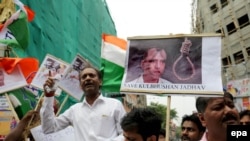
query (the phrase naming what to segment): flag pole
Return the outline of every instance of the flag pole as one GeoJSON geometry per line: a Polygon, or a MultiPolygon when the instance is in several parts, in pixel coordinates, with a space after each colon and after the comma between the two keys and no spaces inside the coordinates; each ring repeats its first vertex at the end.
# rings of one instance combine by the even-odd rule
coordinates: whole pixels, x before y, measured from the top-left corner
{"type": "Polygon", "coordinates": [[[171,96],[168,96],[167,98],[167,102],[166,117],[166,136],[165,141],[169,141],[170,139],[170,116],[171,102],[171,96]]]}

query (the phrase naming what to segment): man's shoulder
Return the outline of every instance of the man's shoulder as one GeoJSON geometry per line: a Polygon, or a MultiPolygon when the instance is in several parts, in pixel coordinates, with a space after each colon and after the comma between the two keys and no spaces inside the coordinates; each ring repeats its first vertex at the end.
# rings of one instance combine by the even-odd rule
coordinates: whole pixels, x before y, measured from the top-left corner
{"type": "Polygon", "coordinates": [[[207,141],[207,134],[209,133],[205,132],[204,133],[200,141],[207,141]]]}
{"type": "Polygon", "coordinates": [[[126,83],[137,83],[138,79],[139,78],[137,78],[133,80],[126,83]]]}
{"type": "Polygon", "coordinates": [[[138,77],[134,79],[132,81],[126,82],[129,83],[143,83],[143,80],[141,76],[139,77],[138,77]]]}

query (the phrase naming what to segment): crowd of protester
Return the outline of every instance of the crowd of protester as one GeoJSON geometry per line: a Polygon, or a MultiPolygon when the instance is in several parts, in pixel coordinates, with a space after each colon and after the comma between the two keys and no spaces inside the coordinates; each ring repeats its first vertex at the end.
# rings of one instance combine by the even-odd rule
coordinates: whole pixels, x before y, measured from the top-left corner
{"type": "MultiPolygon", "coordinates": [[[[69,126],[74,126],[75,141],[80,141],[84,140],[89,141],[101,141],[105,140],[116,141],[162,141],[166,140],[166,130],[162,126],[162,115],[151,108],[134,108],[129,112],[125,112],[121,102],[119,100],[111,98],[103,97],[100,90],[102,83],[102,79],[101,72],[97,69],[91,66],[86,66],[80,73],[79,77],[80,85],[85,95],[83,102],[78,103],[72,106],[63,113],[58,116],[55,116],[54,110],[54,91],[46,91],[45,87],[53,87],[54,83],[53,78],[49,77],[44,85],[45,96],[40,111],[40,117],[39,119],[44,133],[52,133],[63,129],[69,126]]],[[[227,141],[227,129],[228,125],[250,125],[250,111],[246,110],[239,113],[234,105],[234,101],[233,96],[226,91],[223,96],[217,97],[198,97],[195,104],[196,106],[197,112],[190,115],[184,115],[180,126],[181,128],[181,141],[227,141]]],[[[35,114],[37,118],[38,112],[28,112],[15,129],[10,132],[6,139],[6,141],[22,140],[22,134],[27,124],[35,114]]]]}

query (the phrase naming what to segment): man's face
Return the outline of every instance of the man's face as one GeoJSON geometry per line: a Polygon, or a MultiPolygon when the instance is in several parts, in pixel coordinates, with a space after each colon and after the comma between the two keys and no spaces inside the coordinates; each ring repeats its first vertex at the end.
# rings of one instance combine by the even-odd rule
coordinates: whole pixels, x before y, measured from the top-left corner
{"type": "Polygon", "coordinates": [[[97,72],[92,68],[87,68],[83,70],[80,74],[80,85],[86,96],[90,94],[95,94],[99,93],[99,89],[102,84],[102,82],[99,78],[97,72]]]}
{"type": "Polygon", "coordinates": [[[46,66],[47,68],[51,68],[53,65],[53,64],[52,60],[47,60],[46,62],[46,66]]]}
{"type": "Polygon", "coordinates": [[[75,61],[73,65],[73,68],[76,70],[78,70],[80,66],[80,62],[79,61],[75,61]]]}
{"type": "Polygon", "coordinates": [[[203,132],[200,132],[197,126],[194,122],[190,121],[186,121],[188,120],[184,121],[182,125],[181,140],[184,141],[199,141],[201,138],[203,134],[203,132]]]}
{"type": "Polygon", "coordinates": [[[160,78],[164,71],[165,67],[166,60],[167,56],[164,50],[157,51],[157,50],[153,48],[149,50],[148,49],[148,54],[146,58],[142,61],[141,65],[143,70],[144,82],[145,80],[145,78],[151,80],[157,80],[160,78]]]}
{"type": "Polygon", "coordinates": [[[243,125],[250,125],[250,116],[249,115],[245,115],[240,119],[240,123],[243,125]]]}
{"type": "Polygon", "coordinates": [[[227,125],[238,125],[239,123],[239,115],[237,110],[234,105],[233,101],[228,98],[225,98],[222,97],[218,98],[212,98],[210,99],[206,108],[203,114],[200,115],[200,119],[203,125],[203,126],[207,127],[209,134],[214,135],[215,134],[223,136],[226,134],[227,125]]]}

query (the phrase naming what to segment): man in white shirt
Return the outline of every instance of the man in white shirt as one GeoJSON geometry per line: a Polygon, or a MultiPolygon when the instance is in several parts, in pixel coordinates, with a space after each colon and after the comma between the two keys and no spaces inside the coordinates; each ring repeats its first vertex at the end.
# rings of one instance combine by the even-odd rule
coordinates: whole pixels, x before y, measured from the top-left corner
{"type": "Polygon", "coordinates": [[[149,48],[144,55],[142,60],[141,61],[141,67],[143,71],[143,73],[137,78],[127,83],[164,83],[171,84],[171,82],[160,77],[164,74],[167,56],[167,55],[164,49],[163,48],[159,48],[153,47],[155,48],[149,48]]]}
{"type": "MultiPolygon", "coordinates": [[[[121,119],[126,113],[123,106],[121,102],[115,99],[111,98],[103,97],[100,92],[100,88],[102,84],[102,77],[100,71],[92,67],[85,67],[80,74],[80,85],[84,93],[85,97],[83,101],[72,106],[63,113],[56,118],[53,112],[53,107],[54,91],[50,92],[45,92],[45,96],[43,105],[40,112],[42,127],[44,133],[51,133],[65,128],[70,125],[74,127],[76,141],[123,141],[122,130],[120,124],[121,119]]],[[[44,90],[46,86],[52,88],[54,84],[54,79],[50,78],[44,83],[44,90]]]]}

